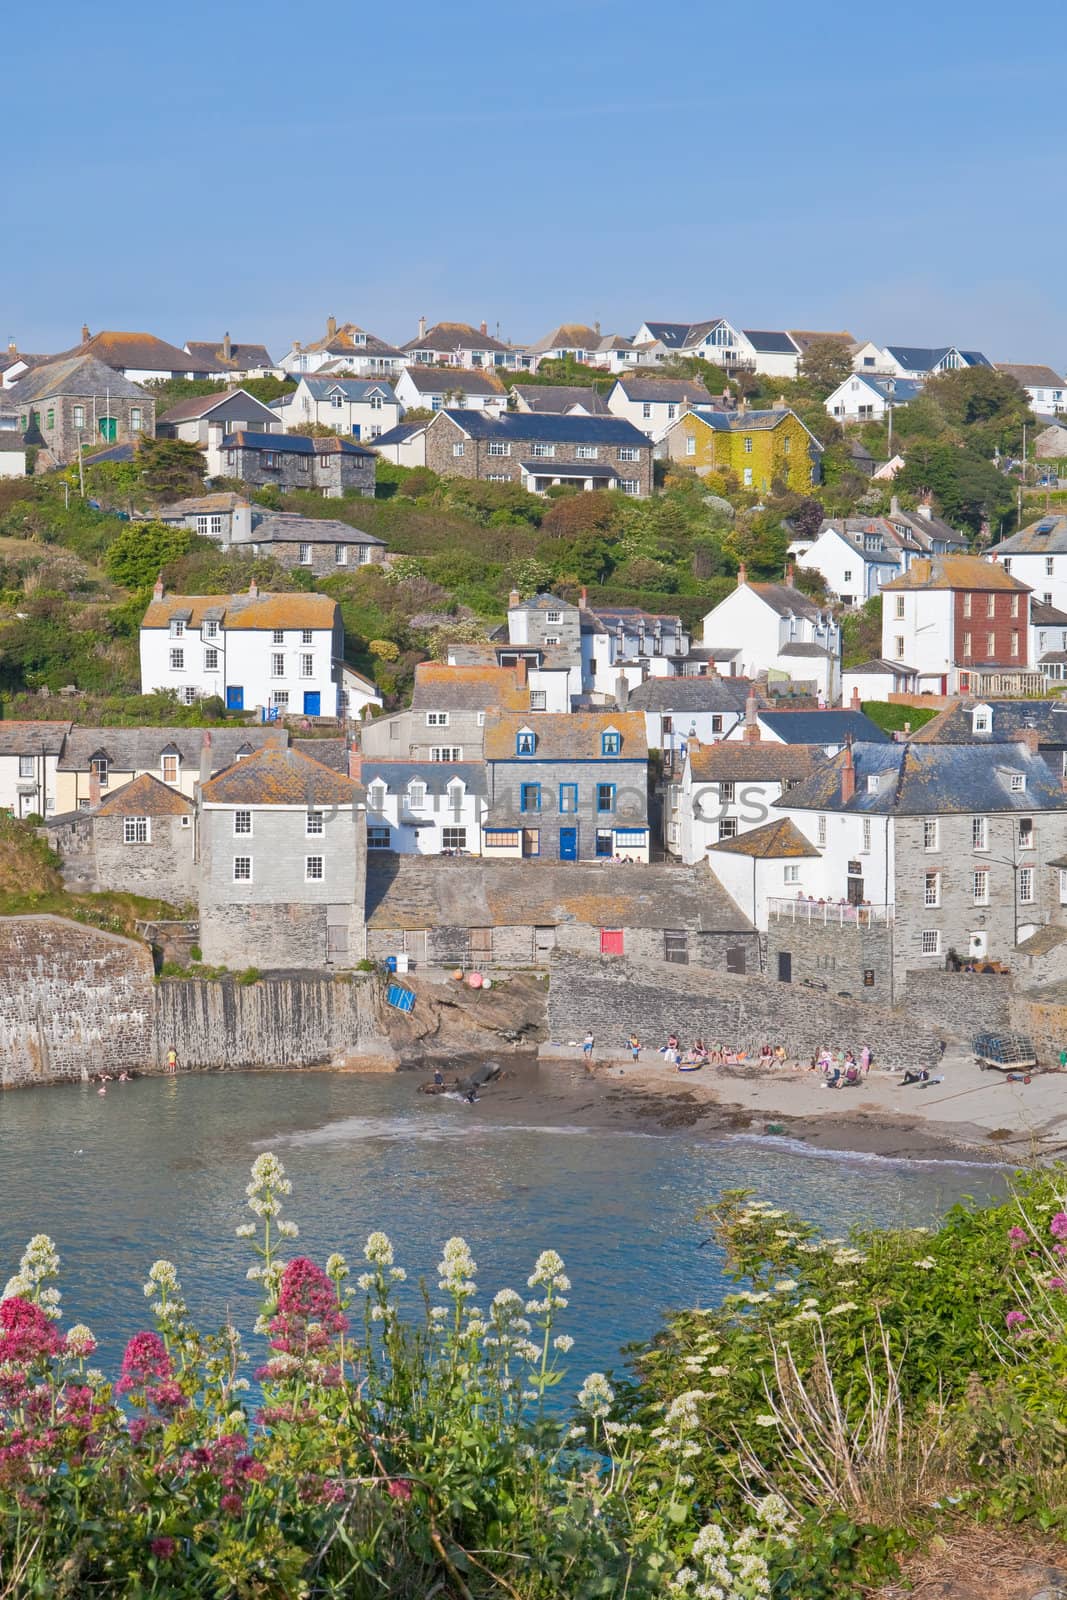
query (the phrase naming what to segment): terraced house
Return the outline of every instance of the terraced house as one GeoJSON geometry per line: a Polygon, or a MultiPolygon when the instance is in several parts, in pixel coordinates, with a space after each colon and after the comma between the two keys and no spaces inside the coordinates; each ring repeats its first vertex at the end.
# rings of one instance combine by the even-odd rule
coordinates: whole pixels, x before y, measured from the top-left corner
{"type": "Polygon", "coordinates": [[[629,422],[614,418],[508,413],[498,417],[448,408],[440,411],[426,430],[426,466],[441,475],[517,484],[539,495],[558,484],[587,489],[617,489],[632,496],[647,496],[653,491],[652,441],[629,422]]]}
{"type": "Polygon", "coordinates": [[[573,862],[620,859],[639,862],[649,861],[648,754],[644,716],[638,712],[536,714],[494,713],[486,717],[483,748],[487,771],[488,805],[481,852],[489,859],[525,858],[573,862]]]}
{"type": "Polygon", "coordinates": [[[726,411],[691,407],[666,429],[660,450],[670,459],[691,468],[701,475],[713,471],[734,473],[739,487],[768,494],[775,483],[784,483],[793,492],[804,493],[821,480],[822,445],[793,411],[781,404],[768,411],[726,411]]]}
{"type": "Polygon", "coordinates": [[[227,477],[236,478],[255,488],[274,486],[284,492],[303,489],[330,498],[341,498],[346,491],[355,491],[372,498],[375,491],[376,456],[373,452],[350,440],[334,436],[315,438],[292,435],[238,430],[224,435],[221,449],[222,471],[227,477]]]}

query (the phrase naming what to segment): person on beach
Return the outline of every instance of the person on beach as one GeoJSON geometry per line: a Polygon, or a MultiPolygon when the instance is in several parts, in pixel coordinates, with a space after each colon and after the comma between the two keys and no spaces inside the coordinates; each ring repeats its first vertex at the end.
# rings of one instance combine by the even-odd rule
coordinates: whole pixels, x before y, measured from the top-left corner
{"type": "Polygon", "coordinates": [[[930,1078],[930,1072],[926,1067],[917,1069],[907,1069],[904,1073],[901,1086],[906,1086],[910,1084],[928,1082],[930,1078]]]}
{"type": "Polygon", "coordinates": [[[872,1053],[868,1045],[864,1044],[861,1048],[859,1060],[860,1066],[864,1074],[869,1074],[872,1058],[872,1053]]]}
{"type": "Polygon", "coordinates": [[[767,1067],[771,1065],[774,1058],[774,1052],[768,1041],[761,1046],[759,1057],[759,1064],[763,1067],[767,1067]]]}
{"type": "Polygon", "coordinates": [[[166,1060],[166,1070],[168,1074],[173,1074],[177,1072],[178,1062],[177,1052],[173,1046],[168,1049],[166,1060]]]}
{"type": "Polygon", "coordinates": [[[435,1066],[433,1070],[433,1083],[435,1086],[444,1087],[444,1078],[440,1066],[435,1066]]]}
{"type": "Polygon", "coordinates": [[[587,1031],[583,1039],[582,1050],[584,1059],[587,1064],[591,1061],[595,1041],[592,1031],[587,1031]]]}
{"type": "Polygon", "coordinates": [[[636,1033],[630,1033],[627,1043],[631,1054],[632,1061],[636,1063],[639,1059],[641,1045],[636,1033]]]}
{"type": "Polygon", "coordinates": [[[774,1048],[774,1062],[777,1067],[785,1067],[787,1060],[787,1053],[785,1047],[780,1044],[774,1048]]]}

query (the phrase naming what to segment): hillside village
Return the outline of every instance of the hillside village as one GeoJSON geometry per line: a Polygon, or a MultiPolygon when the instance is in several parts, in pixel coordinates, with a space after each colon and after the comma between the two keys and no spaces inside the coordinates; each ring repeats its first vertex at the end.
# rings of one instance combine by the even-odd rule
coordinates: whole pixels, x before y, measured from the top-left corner
{"type": "Polygon", "coordinates": [[[173,908],[173,949],[215,968],[344,972],[366,963],[506,971],[549,968],[557,955],[768,978],[890,1007],[903,1003],[911,974],[987,968],[1031,992],[1067,980],[1067,520],[1057,469],[1067,454],[1067,382],[1048,367],[992,363],[976,349],[873,344],[848,334],[647,321],[631,336],[568,323],[523,346],[464,322],[425,323],[402,345],[329,317],[325,332],[274,358],[262,344],[103,331],[48,357],[10,346],[0,368],[0,806],[50,842],[72,894],[144,894],[173,908]]]}

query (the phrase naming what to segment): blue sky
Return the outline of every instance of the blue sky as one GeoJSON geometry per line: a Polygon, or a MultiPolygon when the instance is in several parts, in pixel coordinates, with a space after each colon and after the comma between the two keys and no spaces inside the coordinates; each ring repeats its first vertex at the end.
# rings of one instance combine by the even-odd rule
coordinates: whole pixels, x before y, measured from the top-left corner
{"type": "Polygon", "coordinates": [[[330,312],[397,341],[414,335],[418,316],[480,321],[516,340],[537,338],[561,320],[599,320],[604,330],[632,333],[645,317],[684,320],[722,314],[745,327],[843,328],[882,341],[982,347],[994,359],[1067,363],[1062,85],[1066,60],[1062,5],[1036,0],[1016,12],[985,0],[902,0],[892,9],[845,0],[664,0],[656,7],[630,0],[464,0],[300,7],[289,0],[112,1],[107,8],[54,0],[46,10],[18,5],[5,17],[3,126],[9,135],[4,240],[0,266],[0,335],[30,350],[69,348],[82,327],[146,329],[175,341],[231,334],[268,343],[277,358],[293,340],[319,337],[330,312]]]}

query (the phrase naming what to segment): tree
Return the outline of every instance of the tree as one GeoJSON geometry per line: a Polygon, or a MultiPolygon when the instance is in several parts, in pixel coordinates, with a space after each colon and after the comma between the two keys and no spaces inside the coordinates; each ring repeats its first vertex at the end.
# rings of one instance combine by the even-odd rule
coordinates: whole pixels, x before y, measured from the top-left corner
{"type": "Polygon", "coordinates": [[[921,494],[933,493],[942,516],[955,526],[964,525],[977,534],[984,523],[992,522],[1010,509],[1013,501],[1013,490],[1008,480],[992,463],[968,449],[947,442],[916,440],[909,447],[907,461],[896,481],[901,488],[921,494]]]}
{"type": "Polygon", "coordinates": [[[787,513],[797,538],[813,539],[817,536],[825,516],[825,508],[820,500],[811,497],[804,497],[787,513]]]}
{"type": "Polygon", "coordinates": [[[144,437],[141,442],[137,457],[142,483],[147,490],[164,502],[203,492],[206,469],[205,454],[196,446],[186,441],[144,437]]]}
{"type": "Polygon", "coordinates": [[[824,399],[853,372],[851,353],[847,344],[842,340],[831,338],[814,339],[804,352],[800,362],[799,375],[812,392],[820,399],[824,399]]]}
{"type": "Polygon", "coordinates": [[[143,590],[151,586],[164,566],[183,557],[188,551],[192,537],[190,530],[153,521],[127,523],[109,546],[105,558],[106,571],[114,581],[131,590],[143,590]]]}
{"type": "Polygon", "coordinates": [[[574,539],[584,534],[607,532],[614,527],[617,517],[616,505],[612,497],[605,492],[595,491],[588,493],[572,494],[553,500],[543,517],[541,526],[544,533],[554,539],[574,539]]]}
{"type": "Polygon", "coordinates": [[[324,423],[316,421],[308,421],[289,428],[287,432],[292,435],[315,438],[336,436],[340,430],[331,427],[324,423]]]}
{"type": "Polygon", "coordinates": [[[1014,454],[1021,449],[1023,423],[1033,422],[1028,396],[1014,378],[991,367],[977,366],[947,371],[928,381],[924,390],[924,399],[937,410],[956,437],[976,453],[991,456],[996,450],[1014,454]]]}

